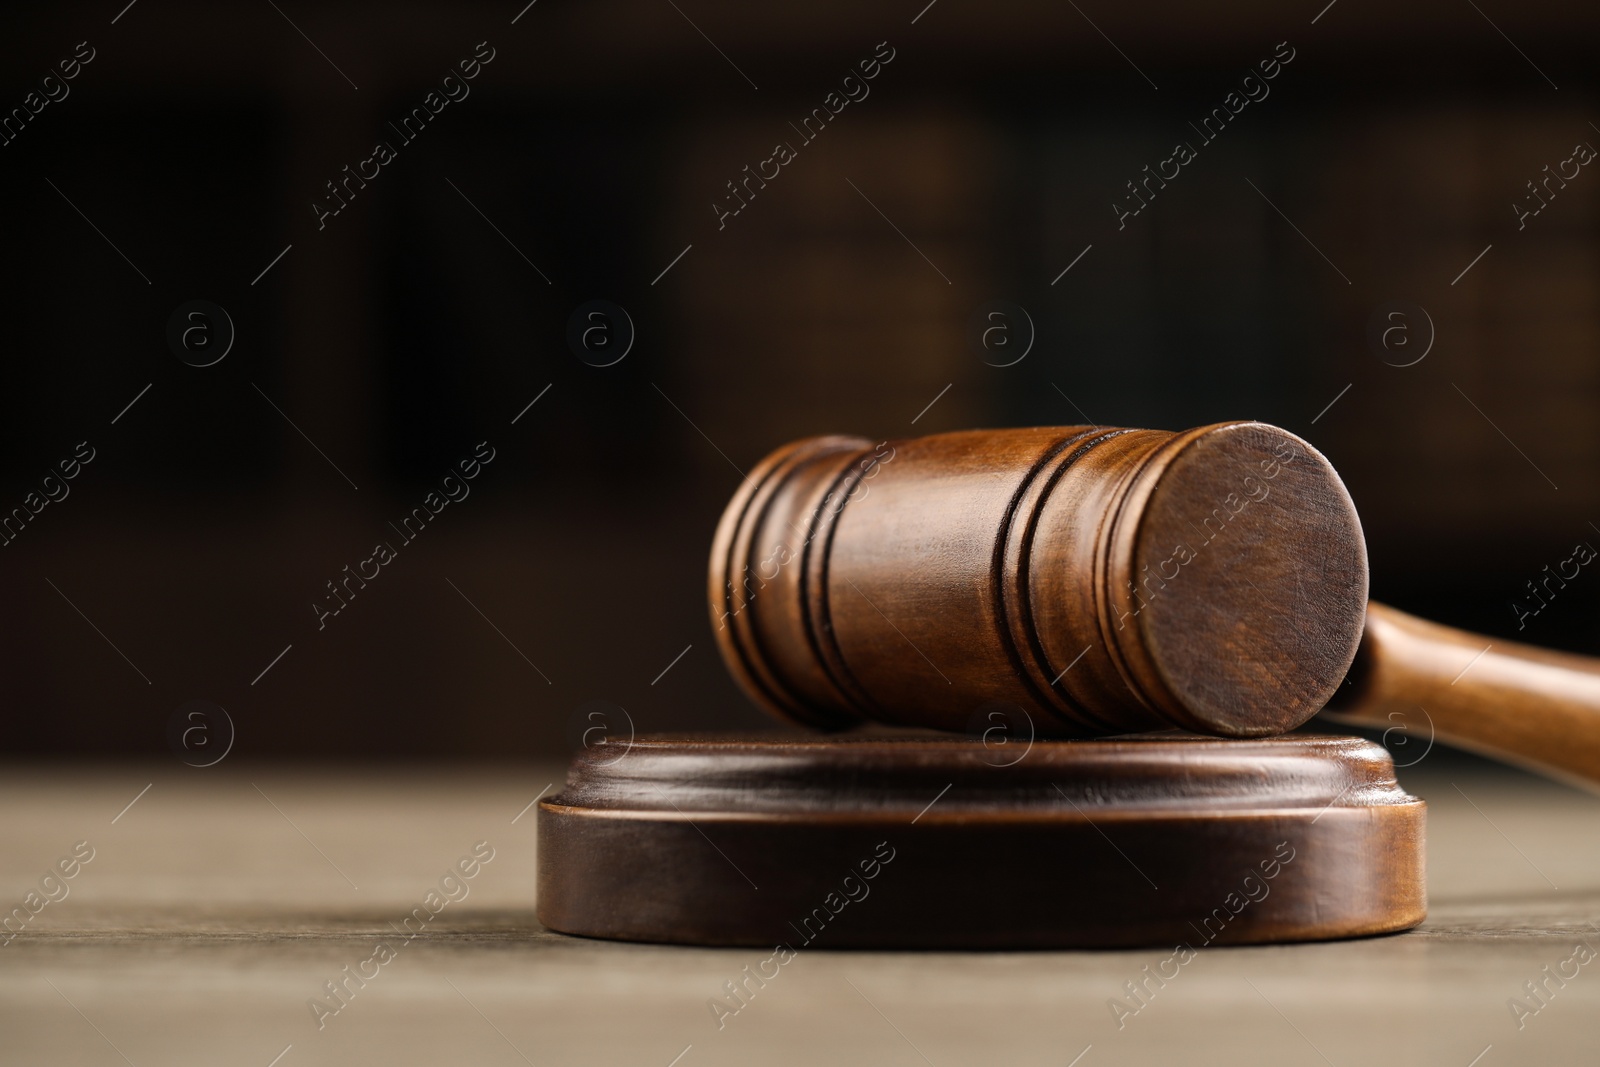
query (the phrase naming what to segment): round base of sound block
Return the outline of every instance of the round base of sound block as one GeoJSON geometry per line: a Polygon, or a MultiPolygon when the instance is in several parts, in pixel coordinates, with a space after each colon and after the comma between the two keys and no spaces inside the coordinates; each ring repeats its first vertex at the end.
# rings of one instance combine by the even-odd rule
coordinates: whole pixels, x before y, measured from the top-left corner
{"type": "Polygon", "coordinates": [[[1342,938],[1406,930],[1424,919],[1424,803],[1400,790],[1384,748],[1358,738],[1306,735],[1234,741],[1170,732],[1097,740],[988,745],[976,738],[883,737],[648,736],[579,753],[563,792],[539,803],[538,917],[552,930],[592,937],[701,945],[915,948],[1175,947],[1342,938]]]}

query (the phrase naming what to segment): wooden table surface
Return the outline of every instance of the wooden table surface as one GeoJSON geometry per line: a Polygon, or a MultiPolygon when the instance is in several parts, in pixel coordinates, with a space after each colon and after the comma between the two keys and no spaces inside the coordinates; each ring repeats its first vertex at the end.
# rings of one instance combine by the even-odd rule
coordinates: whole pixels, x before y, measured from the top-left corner
{"type": "Polygon", "coordinates": [[[370,769],[155,765],[10,766],[0,778],[0,913],[21,907],[60,858],[94,852],[70,879],[45,885],[53,896],[0,950],[0,1063],[66,1065],[476,1064],[483,1065],[937,1064],[1182,1065],[1428,1063],[1453,1067],[1585,1063],[1600,1060],[1600,963],[1587,960],[1600,931],[1600,798],[1521,775],[1432,758],[1401,774],[1406,787],[1429,801],[1430,920],[1411,934],[1344,943],[1202,950],[1119,1028],[1108,1002],[1172,951],[927,954],[804,950],[719,1027],[707,1002],[771,953],[604,943],[553,935],[533,918],[536,832],[530,801],[561,772],[551,766],[370,769]],[[395,932],[451,867],[483,841],[494,853],[412,941],[395,932]],[[348,968],[374,975],[321,1021],[307,1003],[348,968]],[[1544,1005],[1528,997],[1523,983],[1545,980],[1544,1005]],[[1514,996],[1537,1008],[1517,1020],[1507,1002],[1514,996]],[[394,957],[368,964],[383,941],[394,957]]]}

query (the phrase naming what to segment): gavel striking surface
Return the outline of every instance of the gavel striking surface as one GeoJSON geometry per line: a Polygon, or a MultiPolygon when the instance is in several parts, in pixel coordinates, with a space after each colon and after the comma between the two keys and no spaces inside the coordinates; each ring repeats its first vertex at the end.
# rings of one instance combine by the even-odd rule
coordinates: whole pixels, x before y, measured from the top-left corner
{"type": "Polygon", "coordinates": [[[553,930],[601,938],[710,945],[913,948],[1045,948],[1307,941],[1392,932],[1412,928],[1424,918],[1424,804],[1398,787],[1389,755],[1378,745],[1350,737],[1302,735],[1225,741],[1175,731],[1090,741],[1040,741],[987,745],[980,739],[849,735],[824,739],[710,735],[650,736],[579,752],[562,793],[540,802],[539,918],[553,930]]]}
{"type": "Polygon", "coordinates": [[[961,731],[979,705],[996,701],[1024,709],[1042,734],[1089,737],[1175,727],[1230,736],[1268,736],[1300,726],[1335,693],[1356,653],[1367,599],[1367,559],[1356,509],[1334,469],[1310,444],[1279,427],[1235,421],[1179,432],[1080,426],[966,431],[884,442],[845,436],[813,437],[779,448],[753,469],[725,510],[712,547],[708,577],[710,617],[726,666],[752,699],[781,719],[833,730],[866,720],[961,731]]]}

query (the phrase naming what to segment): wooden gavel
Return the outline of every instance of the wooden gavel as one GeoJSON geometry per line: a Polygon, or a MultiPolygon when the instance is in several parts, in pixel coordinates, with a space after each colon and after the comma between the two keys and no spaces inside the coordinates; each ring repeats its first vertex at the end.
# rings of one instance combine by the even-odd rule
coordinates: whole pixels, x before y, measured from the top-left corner
{"type": "Polygon", "coordinates": [[[1324,710],[1341,721],[1386,728],[1427,718],[1440,740],[1592,786],[1600,780],[1600,662],[1454,631],[1368,601],[1367,555],[1357,511],[1332,465],[1303,439],[1265,423],[1234,421],[1181,432],[1079,427],[958,432],[876,444],[862,437],[830,436],[803,439],[773,452],[753,471],[725,510],[713,544],[708,587],[713,627],[729,670],[758,703],[784,719],[835,730],[866,720],[964,731],[995,707],[1021,708],[1041,736],[1113,735],[1173,727],[1240,738],[1284,733],[1324,710]]]}

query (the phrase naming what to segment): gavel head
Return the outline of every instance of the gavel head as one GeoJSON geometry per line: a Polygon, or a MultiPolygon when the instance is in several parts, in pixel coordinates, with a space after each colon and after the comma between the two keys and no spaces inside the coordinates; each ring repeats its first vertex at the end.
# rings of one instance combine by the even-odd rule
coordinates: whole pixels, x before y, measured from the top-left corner
{"type": "Polygon", "coordinates": [[[1085,736],[1177,727],[1231,736],[1262,736],[1291,730],[1319,710],[1344,679],[1361,636],[1367,597],[1367,560],[1359,520],[1345,487],[1325,457],[1282,428],[1237,421],[1181,432],[1079,427],[960,432],[882,443],[845,435],[810,438],[782,447],[757,466],[728,505],[713,542],[708,588],[713,626],[726,664],[751,697],[779,717],[828,730],[865,720],[978,732],[1022,715],[1040,735],[1085,736]]]}

